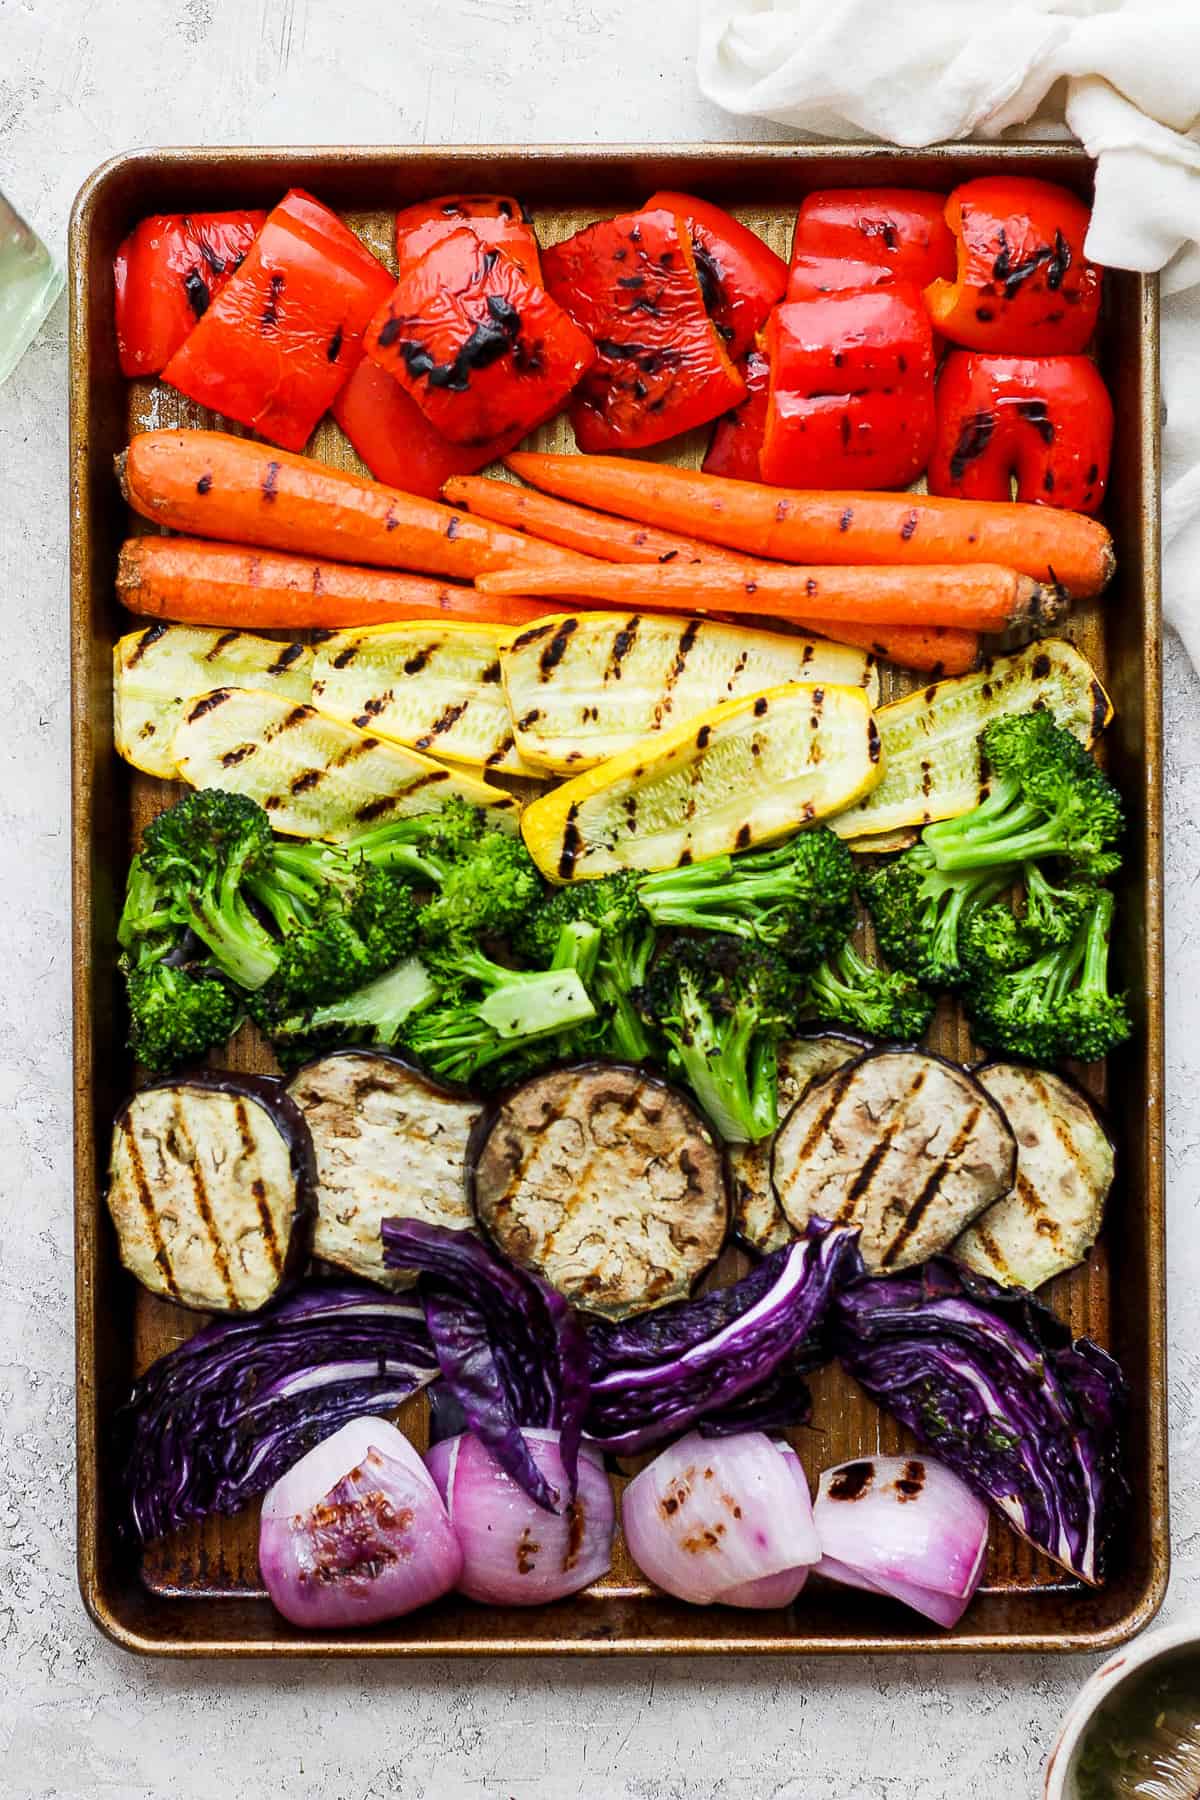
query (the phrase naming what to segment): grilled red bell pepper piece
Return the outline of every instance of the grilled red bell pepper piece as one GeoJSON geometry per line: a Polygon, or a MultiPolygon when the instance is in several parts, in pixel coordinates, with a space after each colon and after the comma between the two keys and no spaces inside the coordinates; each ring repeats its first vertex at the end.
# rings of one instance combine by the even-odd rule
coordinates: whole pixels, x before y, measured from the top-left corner
{"type": "Polygon", "coordinates": [[[688,194],[664,190],[655,193],[646,203],[646,212],[663,209],[685,219],[691,234],[694,259],[708,313],[724,342],[729,356],[736,361],[750,349],[772,306],[783,296],[787,282],[787,265],[762,239],[720,207],[688,194]]]}
{"type": "Polygon", "coordinates": [[[456,443],[479,446],[515,431],[522,434],[560,410],[582,372],[596,360],[592,343],[543,287],[532,282],[516,262],[465,226],[438,241],[416,262],[409,265],[368,328],[365,353],[400,382],[440,434],[456,443]]]}
{"type": "Polygon", "coordinates": [[[241,264],[268,216],[262,211],[158,215],[144,219],[121,244],[114,259],[115,311],[120,366],[126,377],[145,377],[161,371],[241,264]]]}
{"type": "Polygon", "coordinates": [[[737,367],[747,387],[747,399],[717,419],[702,466],[704,473],[751,481],[762,480],[760,460],[766,417],[770,365],[767,356],[760,349],[752,349],[737,367]]]}
{"type": "Polygon", "coordinates": [[[846,288],[882,285],[892,281],[910,281],[923,288],[938,277],[953,277],[955,265],[954,239],[944,217],[945,196],[911,188],[848,188],[813,192],[803,200],[796,220],[787,292],[788,301],[846,288]]]}
{"type": "Polygon", "coordinates": [[[662,207],[595,223],[545,251],[542,262],[548,289],[596,345],[598,359],[581,384],[569,410],[579,448],[586,452],[621,451],[655,444],[708,421],[742,400],[746,390],[705,307],[688,226],[662,207]]]}
{"type": "Polygon", "coordinates": [[[957,274],[954,280],[935,279],[924,294],[935,328],[955,344],[1002,354],[1028,356],[1078,353],[1085,349],[1094,331],[1101,299],[1102,270],[1083,255],[1090,210],[1077,196],[1057,185],[1026,177],[996,176],[966,182],[952,192],[946,204],[946,219],[957,240],[957,274]]]}
{"type": "Polygon", "coordinates": [[[761,463],[762,479],[770,484],[806,488],[902,488],[925,468],[934,435],[934,356],[930,324],[918,291],[906,283],[782,304],[772,313],[764,337],[770,375],[761,463]]]}
{"type": "Polygon", "coordinates": [[[392,286],[390,274],[331,210],[302,190],[292,189],[270,215],[237,273],[230,279],[163,372],[164,379],[196,401],[250,427],[270,441],[290,450],[301,450],[361,354],[360,341],[368,321],[392,286]]]}
{"type": "Polygon", "coordinates": [[[417,203],[401,210],[396,217],[396,245],[398,273],[403,273],[407,265],[423,256],[433,245],[463,225],[469,225],[486,244],[502,250],[522,267],[531,282],[541,283],[539,249],[530,216],[518,198],[499,195],[448,195],[417,203]]]}
{"type": "Polygon", "coordinates": [[[439,435],[411,395],[388,372],[364,357],[337,396],[332,407],[333,416],[375,479],[411,494],[440,500],[443,482],[453,475],[472,474],[517,447],[525,433],[519,430],[483,444],[471,446],[453,443],[439,435]]]}
{"type": "Polygon", "coordinates": [[[1012,500],[1011,477],[1016,477],[1016,499],[1090,513],[1098,511],[1105,490],[1113,429],[1113,409],[1105,383],[1089,357],[1009,358],[957,350],[948,354],[937,381],[937,432],[927,475],[930,493],[1002,502],[1012,500]]]}

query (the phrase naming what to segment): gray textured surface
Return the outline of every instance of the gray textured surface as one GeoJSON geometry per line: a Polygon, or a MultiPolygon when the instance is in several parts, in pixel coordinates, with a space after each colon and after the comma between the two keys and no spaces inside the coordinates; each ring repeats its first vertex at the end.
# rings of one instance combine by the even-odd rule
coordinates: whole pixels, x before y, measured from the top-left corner
{"type": "MultiPolygon", "coordinates": [[[[0,1102],[5,1120],[0,1193],[0,1794],[65,1800],[293,1796],[298,1800],[501,1800],[709,1800],[951,1800],[1032,1795],[1057,1720],[1087,1670],[1080,1661],[756,1664],[167,1667],[134,1661],[99,1639],[81,1613],[73,1569],[68,1058],[65,302],[0,400],[0,601],[7,624],[0,786],[5,977],[0,986],[0,1102]]],[[[696,139],[755,135],[704,106],[694,91],[689,0],[400,0],[0,0],[0,187],[59,243],[73,192],[94,164],[118,149],[156,142],[696,139]]],[[[1200,682],[1172,640],[1167,661],[1172,1427],[1175,1572],[1165,1617],[1200,1604],[1200,1208],[1197,874],[1200,866],[1200,682]]]]}

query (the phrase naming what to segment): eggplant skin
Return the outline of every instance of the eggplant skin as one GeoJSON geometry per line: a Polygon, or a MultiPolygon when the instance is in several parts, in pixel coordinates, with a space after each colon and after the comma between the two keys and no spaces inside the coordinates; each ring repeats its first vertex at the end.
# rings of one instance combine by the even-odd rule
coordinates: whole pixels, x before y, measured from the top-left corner
{"type": "Polygon", "coordinates": [[[464,1183],[468,1139],[483,1106],[466,1092],[437,1082],[397,1056],[372,1050],[348,1049],[319,1058],[296,1071],[287,1090],[305,1117],[313,1140],[317,1171],[317,1213],[312,1252],[323,1261],[392,1289],[412,1284],[415,1274],[385,1268],[380,1227],[384,1217],[412,1218],[455,1230],[475,1224],[464,1183]]]}
{"type": "Polygon", "coordinates": [[[865,1055],[810,1086],[780,1126],[773,1146],[771,1179],[781,1207],[792,1225],[800,1232],[814,1215],[861,1228],[860,1250],[869,1273],[893,1273],[920,1262],[948,1247],[965,1226],[1013,1186],[1018,1144],[1002,1110],[985,1088],[962,1067],[921,1048],[892,1047],[865,1055]]]}
{"type": "MultiPolygon", "coordinates": [[[[793,1240],[797,1234],[780,1207],[771,1182],[773,1136],[756,1142],[728,1146],[734,1236],[754,1255],[766,1255],[793,1240]]],[[[843,1031],[825,1030],[791,1037],[780,1044],[778,1054],[778,1096],[781,1120],[811,1084],[874,1048],[872,1041],[859,1034],[843,1031]]]]}
{"type": "Polygon", "coordinates": [[[303,1273],[309,1259],[316,1208],[316,1165],[312,1141],[303,1115],[277,1080],[215,1070],[150,1085],[134,1094],[114,1120],[108,1201],[123,1264],[148,1290],[194,1310],[239,1314],[257,1311],[303,1273]]]}
{"type": "Polygon", "coordinates": [[[728,1232],[729,1208],[723,1148],[692,1102],[670,1084],[630,1064],[595,1062],[565,1067],[532,1078],[503,1094],[479,1121],[468,1154],[468,1185],[477,1220],[502,1254],[547,1282],[582,1311],[620,1320],[685,1297],[718,1256],[728,1232]]]}
{"type": "Polygon", "coordinates": [[[1090,1096],[1060,1074],[1021,1064],[994,1061],[974,1069],[974,1075],[1004,1110],[1018,1142],[1018,1162],[1013,1187],[958,1236],[948,1253],[970,1269],[1010,1287],[1033,1289],[1084,1260],[1099,1232],[1116,1169],[1113,1142],[1090,1096]]]}

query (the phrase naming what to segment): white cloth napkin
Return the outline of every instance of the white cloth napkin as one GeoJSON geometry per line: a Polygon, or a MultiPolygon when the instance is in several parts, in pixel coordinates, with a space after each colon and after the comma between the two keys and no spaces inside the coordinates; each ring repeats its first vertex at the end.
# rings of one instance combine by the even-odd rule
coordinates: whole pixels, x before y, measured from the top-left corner
{"type": "Polygon", "coordinates": [[[1200,368],[1200,291],[1200,232],[1200,0],[840,0],[702,0],[698,73],[703,94],[729,112],[769,118],[817,137],[876,138],[910,146],[970,137],[995,138],[1019,125],[1041,137],[1073,132],[1097,161],[1094,213],[1086,248],[1094,259],[1110,266],[1163,273],[1164,312],[1165,476],[1163,516],[1165,612],[1200,670],[1200,572],[1200,490],[1200,368]]]}

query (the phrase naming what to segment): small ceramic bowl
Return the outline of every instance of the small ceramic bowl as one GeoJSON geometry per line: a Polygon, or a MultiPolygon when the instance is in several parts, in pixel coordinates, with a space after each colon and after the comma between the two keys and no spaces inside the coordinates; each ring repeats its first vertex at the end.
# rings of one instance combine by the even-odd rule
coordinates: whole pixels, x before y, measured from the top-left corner
{"type": "Polygon", "coordinates": [[[1074,1767],[1082,1738],[1101,1705],[1130,1679],[1181,1650],[1200,1648],[1200,1616],[1193,1612],[1176,1624],[1153,1631],[1115,1653],[1086,1683],[1068,1714],[1046,1764],[1043,1800],[1075,1800],[1074,1767]]]}

